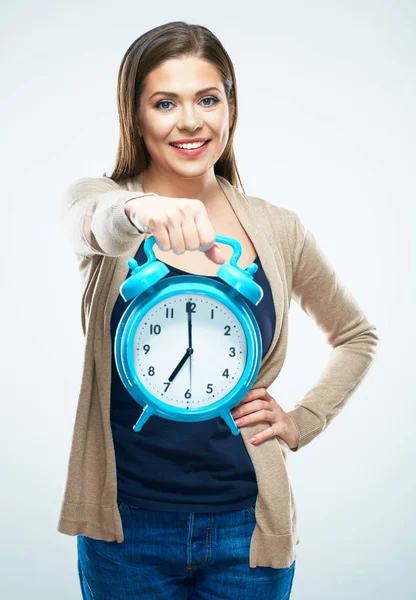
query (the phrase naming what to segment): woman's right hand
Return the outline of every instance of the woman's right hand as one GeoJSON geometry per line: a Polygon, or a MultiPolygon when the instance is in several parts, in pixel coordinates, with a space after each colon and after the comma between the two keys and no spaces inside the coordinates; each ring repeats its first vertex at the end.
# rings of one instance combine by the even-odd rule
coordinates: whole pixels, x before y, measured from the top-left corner
{"type": "Polygon", "coordinates": [[[215,263],[222,265],[225,261],[225,256],[215,242],[215,230],[209,218],[204,203],[198,199],[174,198],[152,194],[151,197],[130,199],[125,204],[125,211],[130,220],[139,230],[153,235],[160,250],[167,251],[171,250],[176,254],[182,254],[187,250],[199,250],[205,253],[206,257],[215,263]]]}

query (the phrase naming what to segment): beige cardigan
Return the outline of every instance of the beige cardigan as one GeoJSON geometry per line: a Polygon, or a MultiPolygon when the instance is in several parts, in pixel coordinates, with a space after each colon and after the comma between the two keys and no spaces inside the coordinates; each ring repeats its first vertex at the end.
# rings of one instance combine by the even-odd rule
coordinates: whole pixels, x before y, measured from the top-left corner
{"type": "MultiPolygon", "coordinates": [[[[128,273],[127,259],[134,256],[141,242],[150,235],[139,232],[124,212],[125,201],[143,194],[140,175],[117,184],[108,178],[81,178],[69,186],[62,199],[62,221],[65,232],[76,255],[83,284],[81,312],[85,340],[83,369],[64,494],[57,531],[69,535],[85,535],[95,539],[124,542],[123,528],[117,503],[117,483],[115,457],[110,421],[111,344],[110,317],[121,285],[128,273]]],[[[277,378],[284,363],[287,348],[289,308],[292,296],[323,332],[332,349],[328,363],[316,383],[289,413],[299,430],[300,442],[295,452],[307,445],[328,426],[357,388],[373,361],[378,340],[375,326],[370,323],[347,288],[340,280],[311,232],[305,228],[295,212],[272,204],[260,198],[244,194],[218,174],[217,179],[238,218],[254,245],[270,284],[276,313],[276,327],[270,348],[262,360],[258,375],[252,387],[269,387],[277,378]]],[[[255,423],[240,430],[256,473],[258,494],[255,511],[256,523],[250,546],[250,566],[289,567],[296,558],[296,546],[299,542],[296,524],[296,507],[287,467],[288,445],[280,438],[270,439],[254,447],[248,440],[256,433],[264,429],[264,423],[255,423]]]]}

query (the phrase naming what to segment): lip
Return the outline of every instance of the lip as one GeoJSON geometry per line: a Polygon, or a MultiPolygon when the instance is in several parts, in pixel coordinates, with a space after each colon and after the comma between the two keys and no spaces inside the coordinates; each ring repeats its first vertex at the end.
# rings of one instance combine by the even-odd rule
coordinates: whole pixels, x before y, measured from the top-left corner
{"type": "Polygon", "coordinates": [[[175,140],[169,143],[171,144],[175,143],[176,144],[190,143],[197,142],[204,142],[208,140],[210,138],[197,137],[195,138],[184,138],[179,140],[175,140]]]}
{"type": "Polygon", "coordinates": [[[201,155],[205,151],[209,144],[211,140],[207,139],[205,144],[198,148],[189,150],[178,148],[176,147],[171,144],[169,144],[172,149],[181,155],[187,157],[193,157],[201,155]]]}

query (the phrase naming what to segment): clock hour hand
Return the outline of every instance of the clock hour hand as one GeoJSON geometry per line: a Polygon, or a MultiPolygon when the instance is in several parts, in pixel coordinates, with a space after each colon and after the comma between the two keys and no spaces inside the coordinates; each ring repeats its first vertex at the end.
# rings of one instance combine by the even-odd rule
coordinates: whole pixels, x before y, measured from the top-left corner
{"type": "Polygon", "coordinates": [[[194,349],[188,348],[180,361],[174,370],[171,374],[168,379],[169,382],[172,382],[175,378],[180,370],[183,366],[188,358],[190,357],[193,352],[193,350],[194,349]]]}

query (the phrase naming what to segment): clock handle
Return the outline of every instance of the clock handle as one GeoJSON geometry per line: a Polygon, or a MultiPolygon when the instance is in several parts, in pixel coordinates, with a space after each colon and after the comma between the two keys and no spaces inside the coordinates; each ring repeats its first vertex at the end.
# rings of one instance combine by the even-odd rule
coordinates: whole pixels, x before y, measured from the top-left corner
{"type": "Polygon", "coordinates": [[[215,242],[222,243],[229,245],[233,248],[233,253],[230,259],[230,264],[233,266],[237,266],[237,263],[240,258],[242,254],[242,247],[239,241],[232,237],[220,234],[216,234],[215,242]]]}
{"type": "MultiPolygon", "coordinates": [[[[219,234],[216,234],[215,241],[229,245],[233,248],[233,253],[228,264],[221,265],[217,271],[217,276],[230,286],[233,294],[239,294],[252,303],[256,305],[260,302],[263,296],[263,291],[260,285],[253,280],[253,275],[258,269],[258,265],[254,262],[249,265],[246,269],[241,268],[237,263],[241,256],[242,252],[242,247],[239,241],[232,237],[219,234]]],[[[133,269],[132,276],[136,276],[136,271],[138,268],[138,283],[134,282],[131,286],[132,290],[126,290],[123,288],[123,298],[141,293],[144,282],[148,286],[148,278],[141,278],[141,269],[154,268],[154,263],[165,271],[153,277],[158,280],[164,276],[169,270],[164,263],[157,260],[154,252],[153,247],[156,242],[155,238],[152,234],[146,240],[144,244],[144,250],[149,260],[141,267],[137,267],[137,262],[133,259],[128,259],[129,266],[133,269]]],[[[128,281],[121,285],[125,286],[130,282],[128,281]]]]}
{"type": "MultiPolygon", "coordinates": [[[[237,266],[237,263],[240,258],[242,254],[242,247],[239,241],[232,237],[220,234],[216,234],[215,241],[221,243],[229,245],[233,248],[233,253],[230,259],[230,264],[233,266],[237,266]]],[[[153,250],[153,247],[156,242],[154,235],[150,235],[146,240],[144,244],[144,250],[150,262],[151,261],[156,261],[156,256],[153,250]]]]}

